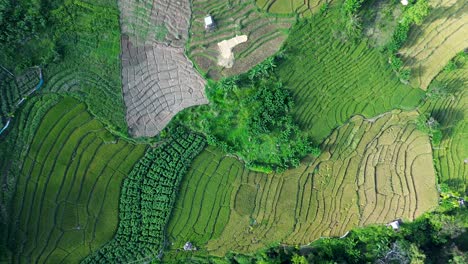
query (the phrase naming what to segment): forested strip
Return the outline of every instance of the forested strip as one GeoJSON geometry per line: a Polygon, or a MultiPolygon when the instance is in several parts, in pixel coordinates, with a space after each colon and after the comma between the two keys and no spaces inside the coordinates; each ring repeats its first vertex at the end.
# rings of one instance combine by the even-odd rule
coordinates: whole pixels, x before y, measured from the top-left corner
{"type": "Polygon", "coordinates": [[[165,230],[174,202],[179,184],[192,161],[205,148],[205,139],[201,136],[178,127],[169,139],[157,148],[149,149],[143,158],[138,162],[124,181],[121,192],[119,210],[119,225],[115,238],[96,252],[85,259],[82,263],[126,263],[138,260],[142,261],[153,259],[161,252],[164,245],[165,230]]]}

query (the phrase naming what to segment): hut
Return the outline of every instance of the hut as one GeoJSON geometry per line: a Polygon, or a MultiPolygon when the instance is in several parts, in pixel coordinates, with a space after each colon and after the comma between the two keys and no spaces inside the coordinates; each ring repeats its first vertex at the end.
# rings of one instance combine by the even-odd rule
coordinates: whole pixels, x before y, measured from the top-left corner
{"type": "Polygon", "coordinates": [[[204,19],[205,25],[205,30],[209,31],[214,30],[215,26],[214,20],[213,19],[211,15],[207,15],[207,17],[206,15],[204,19]]]}
{"type": "Polygon", "coordinates": [[[183,248],[185,252],[186,251],[193,251],[197,250],[197,248],[193,246],[194,245],[190,242],[186,242],[183,248]]]}

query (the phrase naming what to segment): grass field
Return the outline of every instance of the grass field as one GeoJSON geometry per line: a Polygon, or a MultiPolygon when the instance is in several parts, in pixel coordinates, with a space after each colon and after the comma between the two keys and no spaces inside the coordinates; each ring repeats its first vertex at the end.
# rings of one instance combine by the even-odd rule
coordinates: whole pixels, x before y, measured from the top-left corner
{"type": "Polygon", "coordinates": [[[352,116],[356,114],[361,114],[367,117],[372,117],[396,108],[405,109],[414,109],[423,97],[424,93],[419,89],[414,89],[401,83],[395,76],[382,53],[370,47],[365,40],[355,43],[340,38],[340,31],[333,19],[339,16],[340,9],[330,9],[326,17],[314,16],[310,19],[299,23],[293,27],[285,45],[284,52],[285,59],[277,67],[278,73],[287,88],[291,89],[295,98],[295,105],[294,114],[301,127],[317,142],[321,142],[336,127],[342,124],[352,116]]]}
{"type": "Polygon", "coordinates": [[[13,254],[13,262],[76,263],[113,237],[117,224],[117,210],[121,182],[136,161],[142,156],[145,149],[144,145],[134,145],[116,138],[104,129],[103,125],[88,113],[84,104],[74,99],[68,97],[61,100],[45,112],[43,117],[35,115],[45,104],[36,103],[32,107],[26,106],[27,112],[17,120],[20,127],[16,127],[19,137],[32,137],[29,145],[22,154],[21,162],[13,161],[17,165],[15,190],[8,232],[8,242],[13,254]],[[26,122],[34,122],[38,124],[35,132],[23,128],[26,122]]]}
{"type": "Polygon", "coordinates": [[[468,195],[468,171],[467,167],[468,159],[468,134],[467,127],[468,123],[467,119],[468,113],[468,92],[466,88],[468,85],[468,54],[463,56],[459,55],[454,62],[457,68],[450,71],[442,71],[434,80],[429,87],[428,94],[426,101],[422,106],[420,111],[429,115],[439,122],[442,133],[442,140],[439,146],[434,146],[434,158],[436,162],[436,168],[438,172],[439,183],[447,184],[451,189],[460,193],[460,195],[468,195]]]}
{"type": "Polygon", "coordinates": [[[323,0],[255,0],[257,6],[263,10],[270,13],[277,14],[297,14],[301,16],[311,16],[315,12],[319,10],[325,4],[330,4],[331,1],[323,0]]]}
{"type": "Polygon", "coordinates": [[[288,29],[295,20],[295,17],[279,17],[271,16],[258,12],[256,6],[250,1],[234,0],[196,0],[192,2],[192,15],[189,42],[187,48],[188,55],[200,69],[211,77],[216,79],[222,76],[229,76],[245,72],[268,57],[276,53],[286,38],[288,29]],[[233,49],[235,60],[233,67],[224,69],[217,65],[218,57],[218,42],[235,37],[237,35],[248,35],[248,41],[237,46],[233,49]],[[216,24],[216,29],[211,32],[207,32],[204,27],[204,18],[208,13],[212,16],[216,24]]]}
{"type": "Polygon", "coordinates": [[[459,52],[468,47],[468,31],[467,22],[468,2],[461,0],[429,0],[432,9],[421,26],[416,26],[411,29],[408,39],[400,52],[404,62],[404,66],[410,68],[412,72],[410,82],[413,86],[421,88],[425,90],[428,86],[433,78],[438,74],[449,61],[453,57],[459,52]]]}
{"type": "Polygon", "coordinates": [[[233,158],[224,156],[216,149],[208,149],[196,159],[182,184],[181,192],[168,228],[169,239],[173,246],[167,257],[167,261],[177,261],[193,254],[175,251],[189,240],[201,249],[196,254],[224,255],[228,251],[251,253],[258,249],[278,243],[297,244],[306,244],[322,236],[340,236],[353,227],[374,223],[385,223],[398,217],[412,219],[437,205],[437,195],[435,174],[432,163],[432,154],[428,136],[416,129],[414,122],[418,115],[416,111],[408,112],[395,111],[372,119],[367,119],[357,116],[335,131],[323,144],[323,152],[317,159],[307,158],[300,167],[278,174],[261,174],[246,170],[240,162],[233,158]]]}

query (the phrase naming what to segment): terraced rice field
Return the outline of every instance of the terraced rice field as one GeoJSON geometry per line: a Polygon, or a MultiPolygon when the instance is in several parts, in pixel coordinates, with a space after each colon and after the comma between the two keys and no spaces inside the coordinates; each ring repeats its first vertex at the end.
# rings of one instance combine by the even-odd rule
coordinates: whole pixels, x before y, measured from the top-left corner
{"type": "Polygon", "coordinates": [[[468,161],[468,123],[467,119],[468,113],[468,83],[468,58],[466,58],[463,67],[448,73],[442,72],[431,86],[446,86],[447,93],[435,98],[429,98],[421,108],[420,112],[428,113],[440,123],[443,137],[440,145],[434,148],[434,157],[436,161],[436,168],[438,172],[439,182],[447,184],[452,189],[462,194],[468,195],[468,171],[467,167],[468,161]]]}
{"type": "MultiPolygon", "coordinates": [[[[298,24],[293,28],[285,46],[285,59],[279,63],[277,70],[286,87],[290,88],[296,101],[294,113],[299,124],[316,142],[320,142],[331,133],[332,129],[342,124],[352,116],[360,113],[368,118],[396,108],[405,109],[412,109],[416,107],[423,96],[423,92],[419,89],[414,89],[401,83],[394,75],[382,53],[372,48],[364,41],[354,44],[350,41],[343,41],[338,38],[333,23],[328,20],[333,14],[324,18],[317,16],[298,24]]],[[[340,12],[336,9],[330,12],[340,12]]]]}
{"type": "Polygon", "coordinates": [[[122,73],[123,95],[127,110],[126,118],[130,134],[136,137],[157,135],[180,110],[191,106],[209,103],[204,92],[206,82],[195,69],[192,63],[185,55],[184,46],[188,37],[189,20],[191,13],[189,0],[174,1],[168,0],[146,0],[142,1],[126,0],[119,0],[120,16],[122,35],[122,73]]]}
{"type": "Polygon", "coordinates": [[[429,2],[432,9],[422,25],[413,27],[405,44],[400,53],[404,60],[404,65],[410,68],[412,72],[410,83],[414,86],[426,90],[432,79],[436,76],[455,54],[468,47],[468,18],[467,14],[468,10],[468,2],[461,0],[430,0],[429,2]]]}
{"type": "Polygon", "coordinates": [[[311,16],[314,12],[318,11],[323,4],[329,3],[332,1],[322,0],[255,0],[258,7],[267,12],[275,14],[290,14],[295,13],[301,16],[311,16]]]}
{"type": "Polygon", "coordinates": [[[32,68],[27,70],[19,76],[16,76],[5,70],[0,67],[0,119],[15,111],[18,105],[22,98],[26,96],[36,87],[39,82],[39,70],[36,68],[32,68]]]}
{"type": "Polygon", "coordinates": [[[180,195],[168,228],[169,242],[174,243],[170,258],[179,260],[192,254],[174,250],[181,247],[189,240],[203,252],[221,256],[230,250],[247,253],[278,243],[295,244],[305,244],[324,236],[340,236],[353,227],[376,223],[385,223],[396,218],[412,219],[437,205],[438,199],[435,174],[432,162],[432,154],[428,136],[418,130],[413,122],[417,117],[417,112],[401,112],[395,111],[372,119],[356,116],[333,133],[323,144],[323,152],[317,159],[307,158],[300,167],[281,174],[264,174],[251,172],[244,168],[243,164],[231,157],[226,157],[216,150],[208,149],[196,159],[182,184],[180,195]]]}
{"type": "Polygon", "coordinates": [[[192,15],[190,31],[190,37],[188,45],[188,52],[189,56],[200,69],[212,78],[217,79],[223,76],[229,76],[245,72],[263,60],[277,52],[286,38],[288,30],[295,20],[295,17],[277,17],[258,12],[256,7],[250,0],[194,0],[192,3],[192,15]],[[223,68],[218,65],[218,61],[219,51],[217,43],[234,37],[237,35],[247,35],[248,39],[245,43],[240,44],[233,49],[235,60],[232,68],[223,68]],[[208,13],[212,16],[216,24],[216,29],[212,31],[205,31],[204,18],[208,13]]]}
{"type": "MultiPolygon", "coordinates": [[[[35,133],[29,148],[25,149],[22,160],[16,171],[16,182],[8,233],[9,245],[14,249],[13,256],[14,262],[21,263],[43,262],[54,263],[69,263],[78,262],[112,238],[117,226],[118,203],[121,182],[138,159],[143,155],[145,147],[141,145],[134,145],[115,138],[95,119],[87,112],[84,104],[70,98],[64,98],[46,112],[35,133]]],[[[26,130],[21,133],[32,132],[26,130]]]]}
{"type": "Polygon", "coordinates": [[[119,14],[116,1],[106,0],[82,0],[80,1],[68,1],[66,6],[68,17],[63,17],[64,32],[57,32],[63,56],[59,62],[49,64],[44,70],[44,78],[45,82],[43,92],[50,93],[59,93],[76,96],[87,103],[90,112],[102,122],[120,132],[126,133],[124,102],[122,100],[120,76],[120,61],[119,56],[120,48],[119,14]]]}

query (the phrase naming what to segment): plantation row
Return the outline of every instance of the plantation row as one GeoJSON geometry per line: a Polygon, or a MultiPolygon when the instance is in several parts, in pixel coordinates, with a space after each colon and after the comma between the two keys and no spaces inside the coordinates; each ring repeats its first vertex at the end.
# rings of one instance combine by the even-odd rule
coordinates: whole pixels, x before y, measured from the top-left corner
{"type": "Polygon", "coordinates": [[[222,76],[228,76],[243,73],[268,57],[276,53],[286,38],[288,29],[295,20],[295,18],[279,17],[270,16],[258,12],[256,7],[251,1],[233,0],[210,0],[206,1],[198,0],[194,0],[192,4],[191,34],[188,47],[188,52],[189,56],[200,69],[207,73],[211,77],[216,79],[222,76]],[[229,69],[224,69],[217,65],[219,51],[217,43],[221,41],[235,37],[237,35],[248,35],[248,40],[234,48],[235,63],[233,67],[229,69]],[[204,27],[204,18],[208,13],[212,16],[216,24],[216,29],[211,32],[207,32],[204,27]]]}
{"type": "Polygon", "coordinates": [[[186,132],[184,128],[178,128],[168,141],[154,149],[149,149],[143,158],[137,163],[123,183],[120,199],[119,212],[119,226],[114,239],[85,259],[83,263],[108,263],[142,261],[153,259],[162,252],[165,242],[165,228],[171,212],[179,184],[188,167],[192,161],[203,149],[205,145],[205,139],[197,134],[186,132]]]}
{"type": "Polygon", "coordinates": [[[174,261],[195,255],[207,253],[220,256],[229,251],[250,253],[273,243],[306,244],[323,236],[340,236],[353,227],[375,223],[386,223],[396,218],[412,219],[437,205],[437,193],[429,139],[427,135],[416,129],[417,112],[393,112],[371,120],[357,116],[334,132],[323,144],[323,153],[317,158],[307,157],[301,166],[281,174],[262,174],[246,170],[242,163],[215,150],[209,149],[196,158],[182,184],[180,196],[168,227],[169,242],[174,244],[167,257],[167,261],[174,261]],[[186,241],[190,241],[201,250],[195,253],[177,251],[186,241]]]}
{"type": "Polygon", "coordinates": [[[280,62],[277,68],[279,74],[286,87],[291,88],[295,101],[294,113],[302,129],[308,132],[315,141],[320,142],[336,127],[342,124],[352,116],[357,114],[361,114],[367,117],[375,116],[395,108],[410,109],[415,108],[424,95],[420,89],[413,89],[402,84],[394,75],[388,64],[384,55],[375,49],[370,48],[365,41],[354,42],[342,40],[333,22],[340,14],[340,10],[335,8],[330,10],[326,17],[315,16],[310,19],[300,22],[293,27],[284,49],[284,61],[280,62]]]}
{"type": "Polygon", "coordinates": [[[434,146],[434,159],[439,179],[439,183],[445,184],[462,196],[468,194],[468,171],[467,167],[468,147],[467,121],[468,111],[468,81],[465,76],[468,76],[468,55],[465,53],[461,53],[452,60],[444,70],[432,82],[428,89],[425,102],[422,106],[420,111],[435,119],[439,125],[442,133],[442,138],[439,145],[434,146]]]}
{"type": "MultiPolygon", "coordinates": [[[[10,168],[16,184],[12,188],[14,195],[8,229],[7,241],[10,246],[11,254],[14,262],[21,263],[41,262],[62,263],[78,262],[112,238],[117,226],[117,213],[119,186],[131,167],[142,155],[145,147],[135,145],[116,139],[104,129],[103,125],[88,113],[84,104],[70,98],[60,98],[56,94],[30,99],[15,124],[14,130],[6,138],[8,143],[11,136],[18,135],[18,139],[25,138],[20,158],[15,160],[10,168]]],[[[9,145],[10,151],[15,150],[18,145],[9,145]]]]}

